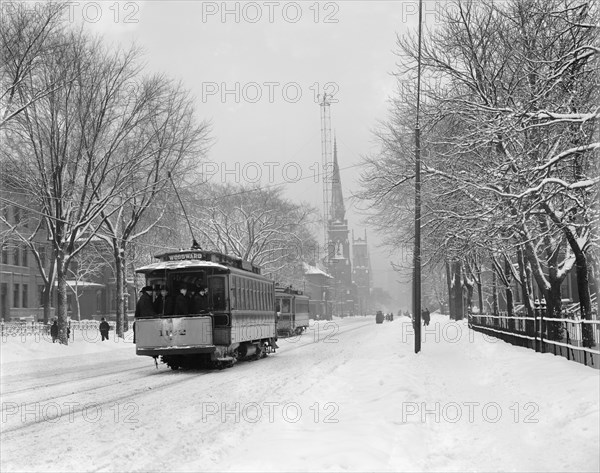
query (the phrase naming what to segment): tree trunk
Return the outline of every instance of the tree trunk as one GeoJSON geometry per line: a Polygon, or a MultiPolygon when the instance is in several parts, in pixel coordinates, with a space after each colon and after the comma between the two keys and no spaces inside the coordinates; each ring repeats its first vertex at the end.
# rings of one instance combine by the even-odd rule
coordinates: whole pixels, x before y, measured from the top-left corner
{"type": "Polygon", "coordinates": [[[116,302],[116,336],[122,338],[123,336],[123,303],[124,299],[123,282],[123,268],[122,270],[123,261],[120,246],[116,241],[113,241],[113,252],[115,260],[115,270],[116,302]]]}
{"type": "Polygon", "coordinates": [[[56,262],[56,258],[52,257],[50,267],[48,273],[48,277],[45,282],[45,285],[43,293],[43,304],[44,324],[48,324],[51,318],[52,310],[52,300],[54,288],[55,276],[56,262]]]}
{"type": "MultiPolygon", "coordinates": [[[[553,278],[550,283],[550,290],[546,292],[545,296],[546,302],[546,310],[544,316],[547,318],[562,318],[562,294],[561,287],[562,279],[560,280],[553,278]]],[[[548,328],[547,333],[550,340],[558,341],[562,340],[563,332],[562,324],[558,322],[553,322],[551,321],[546,323],[548,328]]]]}
{"type": "Polygon", "coordinates": [[[452,284],[452,277],[450,267],[450,265],[448,261],[445,262],[446,268],[446,273],[448,292],[448,312],[450,319],[453,319],[454,313],[453,299],[452,284]]]}
{"type": "Polygon", "coordinates": [[[493,307],[493,315],[498,316],[498,302],[497,285],[497,281],[496,272],[492,270],[492,285],[493,307]]]}
{"type": "Polygon", "coordinates": [[[129,329],[129,323],[127,309],[128,301],[131,296],[128,291],[127,282],[127,263],[125,257],[125,242],[123,242],[122,255],[122,278],[123,298],[122,303],[123,325],[123,332],[127,332],[129,329]],[[128,297],[124,296],[128,293],[128,297]]]}
{"type": "Polygon", "coordinates": [[[80,303],[78,290],[77,283],[76,285],[74,293],[74,294],[76,301],[76,305],[75,303],[76,309],[76,318],[79,322],[81,320],[80,309],[80,303]]]}
{"type": "MultiPolygon", "coordinates": [[[[519,271],[521,282],[521,289],[523,301],[526,311],[527,317],[534,318],[534,311],[533,302],[531,298],[532,291],[531,280],[531,274],[530,270],[527,266],[528,264],[524,257],[524,255],[521,247],[519,246],[517,250],[517,256],[519,271]]],[[[527,335],[533,336],[535,331],[534,325],[534,321],[530,320],[527,320],[525,326],[527,335]]]]}
{"type": "Polygon", "coordinates": [[[464,315],[464,307],[462,293],[462,284],[461,269],[461,265],[460,261],[454,261],[451,266],[452,273],[453,287],[452,286],[454,300],[453,302],[454,310],[454,314],[453,316],[454,320],[462,320],[464,315]]]}
{"type": "Polygon", "coordinates": [[[508,322],[509,330],[514,330],[515,326],[515,322],[513,318],[515,314],[514,311],[514,303],[513,292],[511,284],[512,278],[512,271],[511,264],[508,258],[504,257],[504,261],[505,265],[504,269],[505,293],[507,308],[507,316],[512,318],[508,322]]]}
{"type": "MultiPolygon", "coordinates": [[[[591,299],[589,287],[589,278],[587,260],[585,253],[579,250],[575,252],[576,258],[576,270],[578,293],[580,308],[581,319],[586,320],[591,320],[592,316],[591,299]]],[[[590,324],[582,324],[582,342],[584,347],[590,348],[594,346],[593,331],[593,326],[590,324]]]]}
{"type": "MultiPolygon", "coordinates": [[[[48,283],[44,288],[42,295],[43,313],[43,320],[44,324],[48,324],[51,318],[52,302],[52,291],[48,283]]],[[[52,284],[54,281],[52,279],[52,284]]]]}
{"type": "Polygon", "coordinates": [[[57,294],[57,304],[58,336],[59,342],[68,346],[67,326],[68,328],[67,299],[67,281],[66,277],[67,273],[66,268],[64,268],[64,256],[60,251],[57,257],[57,281],[58,285],[57,294]]]}
{"type": "MultiPolygon", "coordinates": [[[[462,280],[463,284],[467,289],[467,308],[469,313],[472,313],[472,304],[474,288],[474,278],[467,274],[466,268],[463,273],[463,277],[462,280]]],[[[471,272],[469,268],[469,272],[471,272]]]]}

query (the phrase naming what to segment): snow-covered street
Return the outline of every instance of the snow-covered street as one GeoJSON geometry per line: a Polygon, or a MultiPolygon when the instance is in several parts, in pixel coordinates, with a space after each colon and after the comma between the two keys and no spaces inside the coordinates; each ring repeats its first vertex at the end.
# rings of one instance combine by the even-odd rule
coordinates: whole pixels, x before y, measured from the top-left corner
{"type": "Polygon", "coordinates": [[[543,355],[469,332],[464,322],[455,323],[436,313],[424,334],[423,352],[414,356],[412,330],[407,317],[377,325],[372,317],[356,317],[315,324],[301,338],[280,340],[278,353],[256,362],[244,362],[224,371],[172,371],[162,364],[156,369],[151,358],[136,357],[132,343],[93,343],[78,341],[68,347],[18,338],[3,340],[1,374],[2,406],[1,471],[599,471],[600,465],[599,371],[549,354],[543,355]]]}

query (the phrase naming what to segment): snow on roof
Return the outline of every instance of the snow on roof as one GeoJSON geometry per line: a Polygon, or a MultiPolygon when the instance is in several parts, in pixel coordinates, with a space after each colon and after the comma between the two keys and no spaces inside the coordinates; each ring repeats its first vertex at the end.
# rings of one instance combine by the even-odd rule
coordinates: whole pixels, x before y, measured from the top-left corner
{"type": "Polygon", "coordinates": [[[305,275],[311,275],[318,274],[323,275],[329,278],[333,278],[334,277],[330,275],[324,271],[315,266],[307,264],[308,263],[303,263],[303,267],[305,275]]]}
{"type": "MultiPolygon", "coordinates": [[[[95,288],[93,287],[100,288],[105,287],[104,284],[83,281],[67,280],[66,282],[69,287],[73,287],[84,288],[82,287],[95,288]]],[[[59,281],[55,281],[55,286],[57,286],[59,281]]]]}
{"type": "Polygon", "coordinates": [[[208,268],[229,269],[227,266],[217,263],[207,261],[195,260],[182,260],[180,261],[169,261],[154,263],[138,268],[135,271],[139,273],[148,273],[157,270],[175,270],[179,269],[202,268],[208,268]]]}

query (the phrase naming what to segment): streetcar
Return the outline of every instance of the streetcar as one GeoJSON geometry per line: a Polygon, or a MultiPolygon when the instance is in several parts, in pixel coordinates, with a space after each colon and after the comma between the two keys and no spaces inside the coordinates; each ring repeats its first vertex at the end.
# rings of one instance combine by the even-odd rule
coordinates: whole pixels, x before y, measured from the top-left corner
{"type": "Polygon", "coordinates": [[[278,322],[277,327],[278,335],[283,336],[299,335],[305,331],[309,325],[309,297],[303,294],[302,291],[296,290],[291,286],[283,287],[276,285],[276,309],[278,317],[278,322]]]}
{"type": "Polygon", "coordinates": [[[191,250],[166,253],[155,256],[160,261],[136,269],[137,273],[145,275],[147,285],[161,290],[177,302],[161,313],[139,314],[135,323],[136,355],[153,357],[157,363],[158,357],[173,370],[204,365],[220,368],[229,367],[239,360],[260,359],[275,351],[277,338],[275,303],[275,282],[261,275],[259,267],[247,261],[217,252],[191,248],[191,250]],[[182,296],[189,300],[188,310],[182,309],[182,296]]]}

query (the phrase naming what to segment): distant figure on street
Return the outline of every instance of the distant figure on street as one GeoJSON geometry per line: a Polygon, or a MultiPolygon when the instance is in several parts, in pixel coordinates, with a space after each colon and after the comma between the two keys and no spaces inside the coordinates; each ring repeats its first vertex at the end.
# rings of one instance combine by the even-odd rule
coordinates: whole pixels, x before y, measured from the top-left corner
{"type": "Polygon", "coordinates": [[[430,312],[428,308],[426,306],[425,310],[422,311],[423,323],[424,326],[428,326],[430,322],[430,312]]]}
{"type": "Polygon", "coordinates": [[[54,320],[54,321],[50,329],[50,333],[52,338],[53,343],[55,343],[57,341],[58,337],[58,329],[57,320],[54,320]]]}
{"type": "Polygon", "coordinates": [[[156,315],[154,308],[152,296],[151,294],[154,289],[150,286],[146,286],[141,289],[141,295],[136,305],[135,316],[137,318],[152,317],[156,315]]]}
{"type": "Polygon", "coordinates": [[[100,324],[99,325],[99,330],[102,338],[101,341],[108,340],[109,338],[108,333],[110,329],[110,327],[108,323],[105,319],[106,318],[102,318],[102,320],[100,324]]]}

